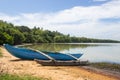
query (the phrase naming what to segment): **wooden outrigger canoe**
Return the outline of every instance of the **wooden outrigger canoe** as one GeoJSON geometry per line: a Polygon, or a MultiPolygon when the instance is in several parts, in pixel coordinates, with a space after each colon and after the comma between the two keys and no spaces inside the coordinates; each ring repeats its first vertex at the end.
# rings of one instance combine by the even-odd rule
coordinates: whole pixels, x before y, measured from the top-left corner
{"type": "Polygon", "coordinates": [[[89,62],[87,61],[81,61],[77,60],[65,61],[61,61],[47,60],[41,60],[35,59],[36,62],[44,66],[79,66],[83,65],[81,66],[88,65],[89,62]]]}

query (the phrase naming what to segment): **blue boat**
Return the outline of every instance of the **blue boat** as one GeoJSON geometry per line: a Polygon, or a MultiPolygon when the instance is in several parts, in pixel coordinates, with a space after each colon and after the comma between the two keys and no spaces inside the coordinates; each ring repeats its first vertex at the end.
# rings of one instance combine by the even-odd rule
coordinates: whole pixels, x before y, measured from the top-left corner
{"type": "Polygon", "coordinates": [[[25,48],[21,48],[9,45],[10,44],[4,44],[4,46],[9,53],[14,56],[21,59],[30,60],[38,59],[41,60],[51,60],[51,59],[64,61],[75,60],[79,59],[83,54],[82,53],[70,54],[65,54],[57,52],[42,51],[34,50],[25,48]]]}

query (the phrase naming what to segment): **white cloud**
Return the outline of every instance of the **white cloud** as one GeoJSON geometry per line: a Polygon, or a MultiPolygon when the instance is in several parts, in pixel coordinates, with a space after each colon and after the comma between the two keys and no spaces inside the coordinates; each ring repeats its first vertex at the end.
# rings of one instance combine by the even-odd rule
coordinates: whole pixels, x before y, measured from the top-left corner
{"type": "MultiPolygon", "coordinates": [[[[12,16],[5,14],[0,14],[0,19],[10,22],[14,23],[16,25],[26,25],[32,27],[36,26],[43,27],[45,29],[53,30],[57,30],[63,33],[69,34],[77,36],[93,37],[96,38],[108,38],[113,39],[120,40],[120,35],[118,35],[120,31],[120,0],[113,0],[111,1],[99,6],[93,6],[85,7],[77,6],[70,9],[68,9],[52,13],[23,13],[19,15],[13,16],[12,16]],[[118,18],[118,21],[116,22],[101,22],[101,19],[108,19],[111,18],[118,18]],[[113,36],[114,35],[116,36],[113,36]]],[[[99,0],[95,0],[97,1],[99,0]]]]}
{"type": "Polygon", "coordinates": [[[0,13],[0,19],[10,22],[11,22],[15,21],[19,19],[19,16],[10,16],[6,14],[0,13]]]}

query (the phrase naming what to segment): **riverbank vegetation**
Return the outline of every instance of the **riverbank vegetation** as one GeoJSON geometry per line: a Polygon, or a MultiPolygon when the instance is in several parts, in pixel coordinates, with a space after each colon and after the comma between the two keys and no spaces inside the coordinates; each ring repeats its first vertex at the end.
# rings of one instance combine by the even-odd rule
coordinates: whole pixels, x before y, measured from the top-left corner
{"type": "Polygon", "coordinates": [[[114,71],[120,72],[120,64],[112,63],[102,62],[98,62],[100,63],[90,63],[90,66],[102,69],[114,71]]]}
{"type": "Polygon", "coordinates": [[[110,40],[93,39],[92,38],[80,37],[71,36],[68,34],[66,35],[61,33],[57,31],[44,30],[41,26],[41,28],[39,27],[35,27],[31,29],[27,26],[16,26],[11,23],[8,23],[4,21],[0,20],[0,45],[5,44],[3,43],[15,44],[30,43],[85,43],[90,42],[88,43],[92,42],[97,43],[101,43],[105,42],[103,43],[113,42],[111,43],[116,42],[120,42],[120,41],[110,40]]]}

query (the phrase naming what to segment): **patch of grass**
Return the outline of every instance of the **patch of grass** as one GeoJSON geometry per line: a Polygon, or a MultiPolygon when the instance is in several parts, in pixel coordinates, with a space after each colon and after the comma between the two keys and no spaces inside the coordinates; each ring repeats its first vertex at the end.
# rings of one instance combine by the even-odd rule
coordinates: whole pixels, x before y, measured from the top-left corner
{"type": "Polygon", "coordinates": [[[120,72],[120,64],[111,63],[101,62],[99,63],[90,63],[90,66],[102,69],[111,70],[120,72]]]}
{"type": "Polygon", "coordinates": [[[2,57],[1,47],[0,50],[0,57],[2,57]]]}
{"type": "Polygon", "coordinates": [[[0,74],[0,80],[48,80],[50,79],[43,78],[39,78],[28,75],[21,76],[8,74],[2,73],[4,74],[0,74]]]}

